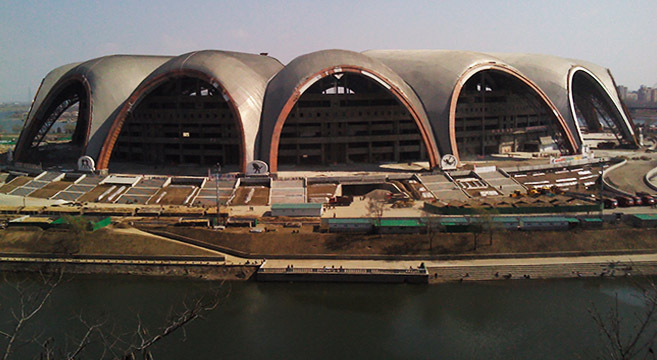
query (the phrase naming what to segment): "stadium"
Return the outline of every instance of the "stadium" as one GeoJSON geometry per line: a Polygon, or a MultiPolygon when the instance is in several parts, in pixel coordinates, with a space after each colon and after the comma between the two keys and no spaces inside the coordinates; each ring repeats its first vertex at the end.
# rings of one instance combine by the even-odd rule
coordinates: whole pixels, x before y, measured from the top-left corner
{"type": "Polygon", "coordinates": [[[249,161],[264,160],[273,173],[291,166],[317,169],[334,165],[428,162],[430,169],[440,168],[440,158],[451,153],[459,161],[505,153],[550,151],[563,155],[581,154],[588,135],[603,132],[612,134],[618,146],[637,146],[637,139],[632,123],[621,103],[610,71],[587,62],[542,55],[518,54],[488,54],[460,51],[420,50],[378,50],[361,53],[341,50],[326,50],[300,56],[285,66],[271,56],[208,50],[173,57],[114,55],[59,67],[48,73],[40,86],[14,152],[15,162],[60,165],[86,155],[94,160],[96,170],[112,170],[114,164],[140,164],[168,166],[196,164],[203,167],[220,163],[234,171],[245,172],[249,161]],[[69,144],[48,147],[43,141],[60,114],[75,104],[79,107],[76,125],[69,144]]]}
{"type": "MultiPolygon", "coordinates": [[[[375,189],[384,189],[415,200],[462,201],[506,195],[536,187],[531,181],[527,186],[507,172],[471,172],[475,166],[518,164],[508,160],[578,161],[589,164],[590,148],[638,149],[640,138],[616,90],[610,70],[588,62],[545,55],[437,50],[370,50],[361,53],[343,50],[324,50],[302,55],[285,65],[265,53],[253,54],[205,49],[177,56],[113,55],[62,66],[47,73],[36,94],[11,159],[14,171],[26,171],[23,179],[15,172],[0,193],[71,201],[134,204],[168,204],[210,206],[219,198],[228,205],[326,202],[340,195],[361,196],[375,189]],[[52,142],[50,135],[64,113],[74,114],[70,137],[52,142]],[[220,170],[220,182],[209,175],[220,170]],[[84,178],[73,174],[85,170],[84,178]]],[[[540,186],[591,187],[591,171],[575,180],[541,179],[540,186]]]]}

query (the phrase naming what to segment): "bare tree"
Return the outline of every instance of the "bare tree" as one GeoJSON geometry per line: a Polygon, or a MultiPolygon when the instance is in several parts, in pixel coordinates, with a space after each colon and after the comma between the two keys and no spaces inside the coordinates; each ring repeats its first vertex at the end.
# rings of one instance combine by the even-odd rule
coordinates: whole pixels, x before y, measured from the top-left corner
{"type": "Polygon", "coordinates": [[[468,227],[468,231],[472,233],[473,235],[473,251],[476,251],[478,247],[478,240],[479,236],[483,231],[484,228],[478,218],[474,218],[470,217],[468,227]]]}
{"type": "Polygon", "coordinates": [[[493,242],[493,235],[499,228],[498,224],[495,220],[494,216],[499,214],[498,210],[494,208],[479,208],[474,211],[478,216],[477,220],[480,226],[479,232],[487,233],[489,238],[489,246],[492,246],[493,242]]]}
{"type": "Polygon", "coordinates": [[[5,341],[0,343],[3,349],[2,360],[15,358],[15,349],[19,346],[29,346],[36,347],[37,359],[77,359],[82,358],[115,359],[153,359],[153,349],[165,338],[175,333],[181,332],[185,335],[185,328],[192,322],[202,318],[207,313],[215,309],[229,294],[229,287],[222,285],[216,289],[192,296],[177,306],[170,308],[163,325],[154,329],[148,327],[140,314],[135,315],[136,320],[134,324],[116,323],[110,314],[100,318],[96,317],[89,321],[79,313],[72,318],[82,324],[83,332],[76,338],[70,333],[65,333],[66,337],[61,346],[54,337],[44,338],[42,334],[26,332],[27,325],[34,322],[34,318],[41,312],[62,280],[62,272],[55,275],[47,275],[41,274],[38,282],[28,279],[18,280],[5,278],[5,284],[15,290],[18,305],[14,308],[2,309],[11,313],[13,321],[4,329],[0,329],[0,336],[5,341]]]}
{"type": "Polygon", "coordinates": [[[368,217],[372,218],[376,218],[376,222],[377,226],[381,226],[381,221],[384,211],[385,202],[381,200],[372,198],[368,198],[367,203],[367,213],[368,217]]]}
{"type": "Polygon", "coordinates": [[[429,243],[429,252],[432,253],[433,251],[433,240],[439,237],[441,233],[445,231],[445,226],[440,222],[438,218],[428,216],[425,218],[426,230],[426,236],[429,243]]]}
{"type": "Polygon", "coordinates": [[[641,293],[640,300],[644,305],[641,310],[635,312],[632,319],[625,318],[621,315],[617,293],[613,306],[606,312],[600,312],[594,304],[589,311],[600,332],[606,347],[602,354],[602,358],[617,360],[625,360],[641,358],[655,358],[655,347],[657,340],[657,287],[651,279],[643,279],[639,281],[634,280],[633,283],[641,293]]]}
{"type": "MultiPolygon", "coordinates": [[[[43,308],[62,279],[63,274],[61,273],[48,275],[41,273],[39,275],[39,282],[31,282],[24,279],[17,280],[11,279],[7,276],[4,277],[5,284],[13,290],[18,298],[18,304],[16,308],[6,309],[2,309],[10,312],[12,319],[7,329],[0,330],[0,336],[4,337],[5,342],[2,358],[4,360],[8,359],[13,352],[17,343],[23,343],[22,335],[26,326],[43,308]]],[[[29,340],[36,340],[33,335],[29,340]]]]}
{"type": "Polygon", "coordinates": [[[126,340],[111,334],[102,336],[111,342],[106,343],[107,347],[115,357],[122,359],[135,359],[139,358],[148,359],[153,359],[152,349],[156,344],[166,337],[177,331],[185,331],[185,326],[194,321],[203,317],[204,314],[213,310],[219,305],[221,298],[218,291],[214,291],[209,294],[205,294],[183,302],[181,310],[175,311],[171,310],[169,318],[165,325],[155,331],[150,330],[143,322],[141,316],[137,315],[137,322],[136,329],[127,342],[126,340]],[[123,346],[115,346],[113,345],[123,343],[123,346]]]}
{"type": "Polygon", "coordinates": [[[385,208],[385,202],[381,200],[378,199],[368,198],[367,203],[367,215],[370,217],[375,218],[379,221],[380,221],[383,215],[385,208]]]}

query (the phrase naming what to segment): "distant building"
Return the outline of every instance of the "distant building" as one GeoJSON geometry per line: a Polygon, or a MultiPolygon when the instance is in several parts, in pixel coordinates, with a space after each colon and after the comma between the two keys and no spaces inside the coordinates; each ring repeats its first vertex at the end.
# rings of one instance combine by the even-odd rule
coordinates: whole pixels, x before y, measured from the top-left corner
{"type": "Polygon", "coordinates": [[[628,89],[626,86],[620,85],[617,87],[618,93],[620,98],[624,101],[627,99],[628,89]]]}

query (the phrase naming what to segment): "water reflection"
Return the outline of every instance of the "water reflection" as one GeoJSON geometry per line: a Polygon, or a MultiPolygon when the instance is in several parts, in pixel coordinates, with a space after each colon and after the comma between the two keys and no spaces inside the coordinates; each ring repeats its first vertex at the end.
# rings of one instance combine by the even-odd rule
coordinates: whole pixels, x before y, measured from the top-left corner
{"type": "MultiPolygon", "coordinates": [[[[400,358],[499,359],[520,358],[549,359],[597,356],[602,343],[588,311],[593,304],[602,311],[612,306],[617,292],[623,316],[629,316],[643,305],[633,284],[623,279],[575,279],[552,281],[509,281],[436,285],[322,284],[249,283],[237,282],[224,284],[222,289],[230,294],[220,307],[187,329],[187,340],[181,344],[181,336],[167,338],[156,351],[163,359],[212,358],[322,359],[351,357],[370,358],[400,358]]],[[[91,317],[108,316],[113,321],[128,327],[133,326],[136,313],[153,326],[161,324],[171,305],[179,303],[192,293],[216,287],[218,283],[126,277],[106,278],[79,277],[66,282],[59,287],[48,308],[39,319],[39,327],[54,334],[81,331],[70,316],[80,312],[91,317]]],[[[8,292],[3,284],[0,289],[5,296],[8,292]]]]}

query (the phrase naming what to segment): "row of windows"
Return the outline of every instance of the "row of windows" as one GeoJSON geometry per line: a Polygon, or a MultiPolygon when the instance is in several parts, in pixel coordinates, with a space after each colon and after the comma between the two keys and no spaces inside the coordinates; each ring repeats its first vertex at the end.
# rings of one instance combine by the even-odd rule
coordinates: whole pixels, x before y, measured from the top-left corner
{"type": "Polygon", "coordinates": [[[306,117],[310,118],[315,117],[339,117],[337,116],[347,117],[347,116],[351,117],[360,116],[358,117],[367,116],[386,116],[384,115],[393,116],[408,116],[408,113],[404,111],[388,111],[387,113],[382,111],[377,111],[369,112],[371,111],[361,112],[363,111],[355,112],[334,112],[331,116],[329,112],[320,113],[322,112],[311,112],[295,111],[293,110],[290,114],[291,118],[297,117],[302,118],[306,117]]]}
{"type": "Polygon", "coordinates": [[[139,112],[134,114],[134,119],[158,119],[167,118],[171,119],[175,118],[179,119],[182,118],[184,119],[189,118],[191,119],[196,118],[200,119],[204,118],[208,119],[213,118],[230,119],[234,118],[232,112],[212,113],[201,113],[197,114],[193,113],[187,113],[155,112],[151,113],[147,112],[139,112]]]}
{"type": "Polygon", "coordinates": [[[200,101],[198,102],[182,102],[178,103],[174,102],[150,102],[147,104],[145,104],[145,108],[152,109],[177,109],[186,110],[209,109],[224,109],[228,108],[228,104],[225,102],[209,101],[200,101]]]}

